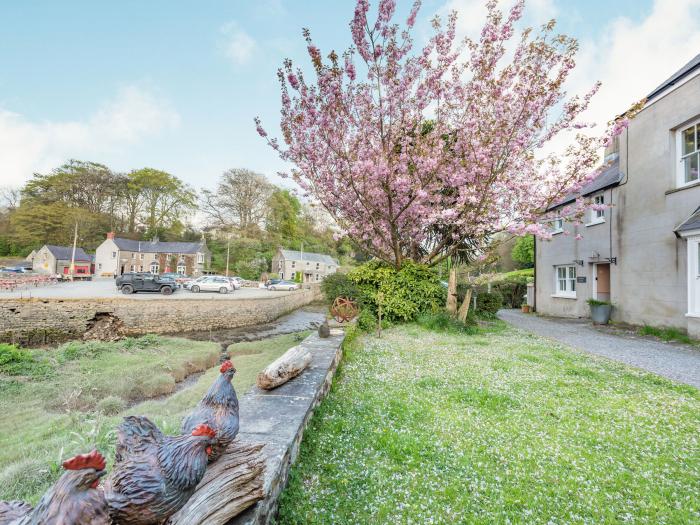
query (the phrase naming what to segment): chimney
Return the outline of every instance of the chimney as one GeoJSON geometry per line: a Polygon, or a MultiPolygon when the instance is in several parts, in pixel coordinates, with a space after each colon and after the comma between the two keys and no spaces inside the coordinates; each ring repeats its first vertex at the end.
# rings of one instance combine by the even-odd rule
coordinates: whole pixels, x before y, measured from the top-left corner
{"type": "Polygon", "coordinates": [[[115,236],[115,232],[111,231],[107,233],[106,238],[110,240],[114,240],[115,236]]]}

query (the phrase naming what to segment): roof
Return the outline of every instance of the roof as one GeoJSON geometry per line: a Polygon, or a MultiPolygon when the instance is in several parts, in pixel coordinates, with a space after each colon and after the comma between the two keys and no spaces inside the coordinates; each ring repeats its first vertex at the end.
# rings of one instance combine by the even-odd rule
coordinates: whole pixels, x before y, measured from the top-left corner
{"type": "Polygon", "coordinates": [[[120,250],[123,250],[135,252],[156,253],[192,254],[204,251],[202,242],[179,242],[143,241],[121,238],[114,238],[113,240],[120,250]]]}
{"type": "MultiPolygon", "coordinates": [[[[46,245],[46,247],[52,254],[57,260],[72,260],[72,252],[73,248],[64,246],[46,245]]],[[[82,248],[76,248],[75,255],[75,261],[91,262],[92,260],[91,256],[86,253],[82,248]]]]}
{"type": "Polygon", "coordinates": [[[679,225],[674,231],[677,234],[682,232],[700,229],[700,207],[698,207],[689,218],[679,225]]]}
{"type": "Polygon", "coordinates": [[[680,69],[655,89],[647,96],[647,102],[659,95],[668,88],[674,85],[700,68],[700,54],[698,54],[680,69]]]}
{"type": "Polygon", "coordinates": [[[292,250],[281,249],[280,251],[285,259],[290,260],[302,260],[306,261],[324,263],[330,265],[338,265],[338,262],[329,255],[310,252],[303,252],[292,250]]]}
{"type": "Polygon", "coordinates": [[[601,172],[595,179],[584,186],[579,192],[569,194],[561,201],[549,207],[548,211],[575,201],[578,196],[587,196],[611,187],[617,186],[623,178],[619,168],[619,159],[615,159],[612,163],[601,172]]]}

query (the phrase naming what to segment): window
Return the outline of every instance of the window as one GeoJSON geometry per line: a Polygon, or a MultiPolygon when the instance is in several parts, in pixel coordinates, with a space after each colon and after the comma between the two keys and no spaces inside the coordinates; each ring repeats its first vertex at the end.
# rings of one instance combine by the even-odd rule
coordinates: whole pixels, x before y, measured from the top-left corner
{"type": "Polygon", "coordinates": [[[111,256],[114,260],[117,256],[117,252],[112,252],[111,256]]]}
{"type": "Polygon", "coordinates": [[[680,186],[698,181],[700,168],[700,122],[697,122],[692,125],[684,128],[679,131],[677,135],[678,151],[679,155],[678,184],[680,186]]]}
{"type": "Polygon", "coordinates": [[[315,280],[318,281],[320,280],[320,275],[317,273],[315,276],[315,280]]]}
{"type": "Polygon", "coordinates": [[[135,272],[135,265],[131,265],[130,267],[130,271],[133,272],[135,272]]]}
{"type": "Polygon", "coordinates": [[[576,297],[576,267],[573,265],[567,265],[565,266],[559,266],[555,267],[555,276],[556,280],[555,287],[555,295],[569,297],[576,297]]]}
{"type": "Polygon", "coordinates": [[[551,233],[553,234],[562,233],[563,231],[563,219],[559,218],[552,221],[551,222],[551,233]]]}
{"type": "Polygon", "coordinates": [[[294,268],[295,268],[295,261],[292,261],[291,263],[291,267],[294,268]]]}
{"type": "Polygon", "coordinates": [[[143,253],[140,254],[140,259],[143,260],[144,260],[144,258],[145,254],[143,253]]]}
{"type": "Polygon", "coordinates": [[[316,265],[316,266],[317,271],[320,267],[320,263],[317,262],[316,265]]]}
{"type": "Polygon", "coordinates": [[[292,280],[295,280],[296,278],[296,272],[292,272],[291,277],[292,280]]]}
{"type": "MultiPolygon", "coordinates": [[[[605,222],[605,209],[603,208],[601,209],[591,209],[589,213],[590,213],[590,217],[587,226],[593,225],[605,222]]],[[[593,197],[592,203],[596,206],[605,206],[605,201],[604,194],[600,194],[593,197]]]]}
{"type": "Polygon", "coordinates": [[[201,264],[204,262],[204,254],[200,253],[198,253],[197,256],[197,262],[201,264]]]}
{"type": "Polygon", "coordinates": [[[150,272],[153,274],[157,274],[159,271],[159,264],[155,263],[152,263],[150,266],[150,272]]]}
{"type": "Polygon", "coordinates": [[[308,262],[307,260],[306,265],[309,266],[310,264],[309,260],[308,262]]]}
{"type": "Polygon", "coordinates": [[[186,266],[183,264],[179,264],[177,267],[177,272],[181,274],[184,274],[186,271],[186,266]]]}
{"type": "Polygon", "coordinates": [[[102,263],[98,263],[97,267],[100,271],[102,268],[102,263]]]}

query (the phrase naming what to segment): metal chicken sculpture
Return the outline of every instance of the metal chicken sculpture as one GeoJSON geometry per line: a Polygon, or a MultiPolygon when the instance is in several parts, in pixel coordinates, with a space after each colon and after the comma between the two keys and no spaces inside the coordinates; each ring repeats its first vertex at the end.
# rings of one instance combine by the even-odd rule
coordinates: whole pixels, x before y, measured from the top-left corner
{"type": "Polygon", "coordinates": [[[197,425],[188,435],[174,436],[165,436],[148,418],[140,416],[125,417],[119,428],[114,468],[104,483],[104,491],[113,524],[154,525],[163,523],[189,500],[205,473],[209,455],[215,442],[216,432],[205,424],[197,425]]]}
{"type": "Polygon", "coordinates": [[[239,404],[235,390],[231,382],[236,371],[231,361],[227,360],[221,364],[220,374],[202,399],[194,411],[183,420],[181,429],[183,434],[191,432],[197,425],[205,424],[216,431],[216,438],[212,446],[212,451],[209,457],[210,462],[214,461],[220,457],[234,440],[239,430],[239,404]]]}
{"type": "Polygon", "coordinates": [[[97,488],[100,477],[105,474],[105,459],[98,451],[94,450],[88,454],[78,455],[62,463],[65,473],[43,496],[35,508],[25,502],[0,502],[0,525],[66,525],[70,524],[91,525],[109,525],[110,521],[107,504],[103,492],[97,488]]]}

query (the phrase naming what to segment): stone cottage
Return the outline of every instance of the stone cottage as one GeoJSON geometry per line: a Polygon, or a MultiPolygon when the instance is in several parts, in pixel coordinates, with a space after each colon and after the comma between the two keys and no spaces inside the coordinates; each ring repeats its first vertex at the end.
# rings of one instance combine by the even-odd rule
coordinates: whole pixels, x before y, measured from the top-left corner
{"type": "Polygon", "coordinates": [[[116,237],[114,233],[110,232],[105,240],[96,250],[95,262],[96,266],[95,271],[97,276],[109,277],[129,272],[147,272],[156,273],[176,272],[193,276],[200,276],[209,268],[211,260],[211,253],[204,240],[197,242],[162,242],[156,238],[150,241],[135,240],[116,237]]]}

